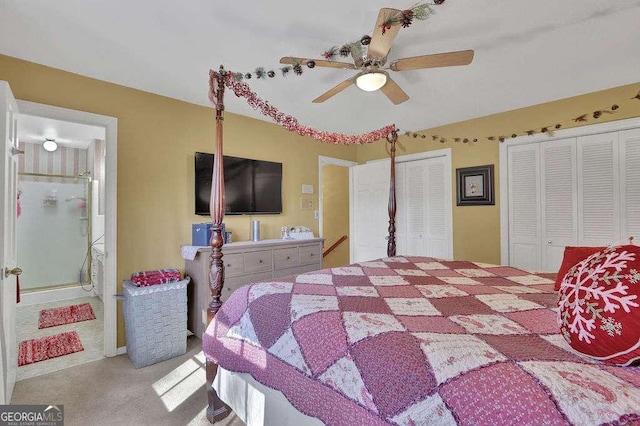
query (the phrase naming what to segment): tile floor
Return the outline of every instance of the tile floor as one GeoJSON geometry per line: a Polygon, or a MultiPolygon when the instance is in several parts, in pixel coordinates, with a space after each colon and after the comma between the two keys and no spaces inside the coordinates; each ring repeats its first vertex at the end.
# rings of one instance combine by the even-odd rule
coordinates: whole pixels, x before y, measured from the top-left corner
{"type": "Polygon", "coordinates": [[[82,297],[84,298],[71,299],[34,305],[22,306],[18,305],[16,318],[17,338],[18,343],[24,340],[37,338],[69,331],[76,331],[84,348],[83,351],[19,367],[17,373],[17,381],[53,372],[104,358],[103,327],[104,310],[102,301],[97,297],[82,297]],[[62,325],[48,328],[38,329],[39,310],[84,303],[90,303],[97,319],[62,325]]]}

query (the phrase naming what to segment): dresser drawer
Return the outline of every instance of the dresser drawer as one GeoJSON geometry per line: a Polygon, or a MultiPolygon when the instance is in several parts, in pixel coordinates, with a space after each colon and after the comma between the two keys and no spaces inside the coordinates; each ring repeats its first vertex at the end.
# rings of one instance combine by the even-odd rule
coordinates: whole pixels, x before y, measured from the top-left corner
{"type": "Polygon", "coordinates": [[[223,302],[227,300],[230,295],[239,288],[246,284],[242,278],[238,279],[233,279],[225,280],[221,294],[221,299],[223,302]]]}
{"type": "Polygon", "coordinates": [[[244,266],[243,271],[248,274],[253,273],[263,272],[272,270],[272,250],[259,250],[261,251],[244,252],[243,255],[244,266]]]}
{"type": "Polygon", "coordinates": [[[274,262],[274,269],[278,270],[283,269],[295,267],[299,264],[299,251],[297,247],[295,248],[275,249],[273,250],[274,262]]]}
{"type": "Polygon", "coordinates": [[[306,264],[317,263],[321,264],[322,258],[322,248],[320,244],[313,244],[315,245],[299,246],[300,264],[302,265],[306,264]]]}
{"type": "MultiPolygon", "coordinates": [[[[286,240],[278,239],[254,242],[242,241],[224,245],[222,261],[224,266],[225,282],[220,296],[222,301],[226,302],[232,293],[242,286],[262,281],[272,281],[277,277],[322,269],[322,239],[306,240],[286,240]]],[[[212,247],[202,247],[197,250],[194,260],[185,259],[185,274],[191,278],[193,284],[187,287],[188,315],[188,329],[198,336],[203,336],[207,326],[208,309],[211,299],[209,285],[212,247]]],[[[97,270],[98,280],[101,281],[102,268],[98,267],[91,271],[97,270]]]]}
{"type": "Polygon", "coordinates": [[[223,260],[225,277],[232,277],[240,275],[243,273],[243,253],[237,253],[235,254],[224,254],[222,260],[223,260]]]}

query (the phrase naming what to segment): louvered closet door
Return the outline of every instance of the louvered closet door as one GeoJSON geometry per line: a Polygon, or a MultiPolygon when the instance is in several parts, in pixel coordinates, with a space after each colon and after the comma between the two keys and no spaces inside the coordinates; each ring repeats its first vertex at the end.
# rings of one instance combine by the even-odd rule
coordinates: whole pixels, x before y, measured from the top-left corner
{"type": "Polygon", "coordinates": [[[352,198],[353,202],[351,208],[351,225],[350,234],[353,238],[352,255],[351,262],[366,261],[386,257],[388,226],[388,208],[390,165],[390,161],[380,161],[351,167],[352,198]]]}
{"type": "Polygon", "coordinates": [[[619,132],[620,163],[621,209],[621,236],[622,242],[626,242],[630,236],[634,236],[634,244],[640,244],[640,129],[634,129],[619,132]]]}
{"type": "Polygon", "coordinates": [[[577,242],[577,194],[575,190],[577,184],[576,155],[576,138],[550,141],[540,144],[541,196],[541,250],[541,271],[557,271],[562,261],[565,246],[575,246],[577,242]]]}
{"type": "Polygon", "coordinates": [[[449,232],[450,226],[447,212],[450,210],[451,195],[445,178],[446,166],[446,162],[444,157],[439,157],[426,160],[427,168],[426,206],[427,222],[427,248],[426,255],[432,257],[448,259],[453,258],[452,251],[449,246],[449,232]]]}
{"type": "Polygon", "coordinates": [[[407,237],[406,255],[423,256],[427,254],[427,204],[427,160],[418,160],[404,163],[406,172],[406,183],[405,200],[407,237]]]}
{"type": "Polygon", "coordinates": [[[578,216],[578,245],[587,246],[608,245],[618,243],[620,234],[619,185],[618,132],[613,132],[581,137],[577,138],[578,216]]]}
{"type": "Polygon", "coordinates": [[[406,202],[406,163],[396,163],[396,216],[395,220],[396,228],[396,253],[399,255],[403,255],[407,253],[407,237],[408,233],[406,217],[407,213],[406,202]]]}
{"type": "Polygon", "coordinates": [[[540,270],[541,266],[540,255],[540,206],[539,152],[539,144],[530,144],[519,146],[511,146],[508,150],[508,171],[509,215],[509,264],[517,267],[535,270],[540,270]]]}

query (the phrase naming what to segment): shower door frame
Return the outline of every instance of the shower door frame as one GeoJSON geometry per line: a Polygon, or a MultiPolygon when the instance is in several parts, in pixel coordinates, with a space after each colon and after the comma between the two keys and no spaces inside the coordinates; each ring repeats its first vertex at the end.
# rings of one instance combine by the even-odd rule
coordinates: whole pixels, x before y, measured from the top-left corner
{"type": "Polygon", "coordinates": [[[92,284],[91,280],[92,254],[92,215],[93,211],[92,198],[92,187],[91,182],[93,178],[92,174],[85,176],[80,175],[76,176],[72,175],[50,174],[42,173],[22,172],[18,172],[18,184],[21,176],[45,178],[53,178],[79,180],[84,180],[87,186],[85,203],[87,203],[87,211],[86,215],[87,227],[87,248],[86,252],[87,272],[87,281],[79,281],[76,283],[61,283],[50,286],[25,289],[22,291],[25,293],[71,287],[80,284],[81,286],[84,284],[92,284]]]}

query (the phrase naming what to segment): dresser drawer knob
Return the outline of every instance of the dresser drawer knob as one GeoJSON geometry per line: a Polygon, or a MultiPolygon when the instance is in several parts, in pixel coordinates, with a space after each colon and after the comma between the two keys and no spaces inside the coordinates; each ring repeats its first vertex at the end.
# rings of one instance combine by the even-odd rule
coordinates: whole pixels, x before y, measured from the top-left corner
{"type": "Polygon", "coordinates": [[[258,263],[261,264],[263,263],[263,260],[261,259],[260,258],[258,263]]]}
{"type": "Polygon", "coordinates": [[[285,259],[290,260],[290,256],[286,256],[288,257],[285,259]]]}

